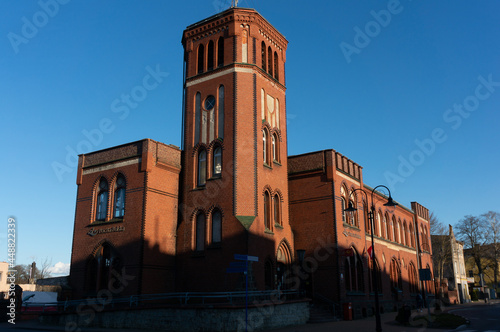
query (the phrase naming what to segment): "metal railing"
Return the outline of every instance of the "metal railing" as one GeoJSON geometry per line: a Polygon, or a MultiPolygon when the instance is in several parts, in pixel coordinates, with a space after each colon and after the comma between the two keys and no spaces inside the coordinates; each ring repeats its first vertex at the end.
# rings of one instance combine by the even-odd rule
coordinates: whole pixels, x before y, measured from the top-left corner
{"type": "Polygon", "coordinates": [[[313,299],[326,305],[328,308],[332,313],[335,318],[340,318],[342,314],[342,309],[340,304],[332,300],[321,295],[317,293],[313,295],[313,299]]]}
{"type": "Polygon", "coordinates": [[[272,303],[300,298],[300,292],[297,290],[268,290],[266,291],[254,291],[216,292],[191,292],[171,293],[153,294],[135,295],[124,297],[101,297],[45,303],[31,303],[27,302],[23,303],[22,312],[70,312],[86,306],[103,309],[107,308],[157,306],[167,305],[186,306],[211,306],[234,305],[244,305],[247,294],[250,305],[255,301],[263,302],[268,301],[272,303]]]}

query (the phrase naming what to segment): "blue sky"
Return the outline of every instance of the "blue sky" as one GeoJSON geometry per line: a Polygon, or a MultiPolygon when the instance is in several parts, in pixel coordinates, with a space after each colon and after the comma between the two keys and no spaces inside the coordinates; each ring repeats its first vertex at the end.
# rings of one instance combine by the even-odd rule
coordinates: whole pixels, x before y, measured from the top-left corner
{"type": "MultiPolygon", "coordinates": [[[[255,8],[289,40],[286,69],[288,128],[288,150],[290,155],[333,148],[364,167],[364,180],[367,185],[389,184],[396,200],[408,207],[411,201],[417,201],[433,211],[444,224],[454,224],[465,215],[478,215],[491,210],[499,211],[500,73],[499,13],[500,5],[497,1],[392,1],[367,2],[356,0],[314,2],[242,0],[239,6],[255,8]]],[[[102,149],[148,137],[168,144],[181,145],[182,50],[181,38],[184,27],[227,8],[230,1],[90,0],[0,1],[0,94],[2,157],[2,184],[0,192],[0,260],[7,260],[6,238],[8,217],[13,216],[17,222],[17,264],[48,259],[63,272],[70,260],[76,195],[75,154],[102,149]],[[113,103],[140,85],[149,71],[161,72],[158,83],[126,114],[114,112],[113,103]]]]}

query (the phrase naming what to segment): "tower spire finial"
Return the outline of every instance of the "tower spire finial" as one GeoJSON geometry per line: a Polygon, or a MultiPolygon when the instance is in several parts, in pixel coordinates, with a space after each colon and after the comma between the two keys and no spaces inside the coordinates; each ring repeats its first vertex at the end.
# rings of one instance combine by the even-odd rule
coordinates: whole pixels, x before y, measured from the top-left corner
{"type": "Polygon", "coordinates": [[[232,0],[232,4],[231,7],[233,8],[238,6],[238,0],[232,0]]]}

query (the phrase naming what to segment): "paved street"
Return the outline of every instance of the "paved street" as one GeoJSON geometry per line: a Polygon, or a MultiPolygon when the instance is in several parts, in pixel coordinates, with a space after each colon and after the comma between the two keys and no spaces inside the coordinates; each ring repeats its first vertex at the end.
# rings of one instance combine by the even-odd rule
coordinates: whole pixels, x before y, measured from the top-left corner
{"type": "Polygon", "coordinates": [[[459,308],[450,310],[449,312],[458,315],[462,316],[470,320],[470,326],[463,331],[500,331],[500,303],[497,302],[489,304],[482,304],[464,305],[459,308]]]}

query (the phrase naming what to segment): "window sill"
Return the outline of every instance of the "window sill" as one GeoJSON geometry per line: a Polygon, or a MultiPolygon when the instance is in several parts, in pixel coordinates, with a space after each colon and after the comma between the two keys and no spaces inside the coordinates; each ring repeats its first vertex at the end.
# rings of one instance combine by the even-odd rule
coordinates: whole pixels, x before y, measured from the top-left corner
{"type": "Polygon", "coordinates": [[[265,235],[266,234],[274,235],[274,233],[270,230],[266,228],[264,231],[265,235]]]}
{"type": "Polygon", "coordinates": [[[105,226],[110,224],[121,223],[123,222],[124,218],[114,218],[107,221],[94,221],[92,222],[88,225],[85,227],[89,227],[102,226],[100,225],[105,226]]]}
{"type": "Polygon", "coordinates": [[[205,190],[206,187],[204,186],[199,186],[194,188],[190,191],[198,191],[205,190]]]}
{"type": "Polygon", "coordinates": [[[273,164],[280,166],[282,166],[282,164],[276,160],[273,160],[273,164]]]}
{"type": "Polygon", "coordinates": [[[220,179],[222,178],[222,175],[220,174],[216,175],[214,175],[210,178],[206,180],[209,181],[220,179]]]}
{"type": "Polygon", "coordinates": [[[272,167],[266,163],[264,162],[263,166],[272,170],[272,167]]]}
{"type": "Polygon", "coordinates": [[[275,228],[283,229],[285,228],[281,225],[277,223],[274,224],[275,228]]]}
{"type": "Polygon", "coordinates": [[[354,230],[359,232],[360,230],[361,229],[357,226],[353,225],[343,222],[343,226],[354,230]]]}

